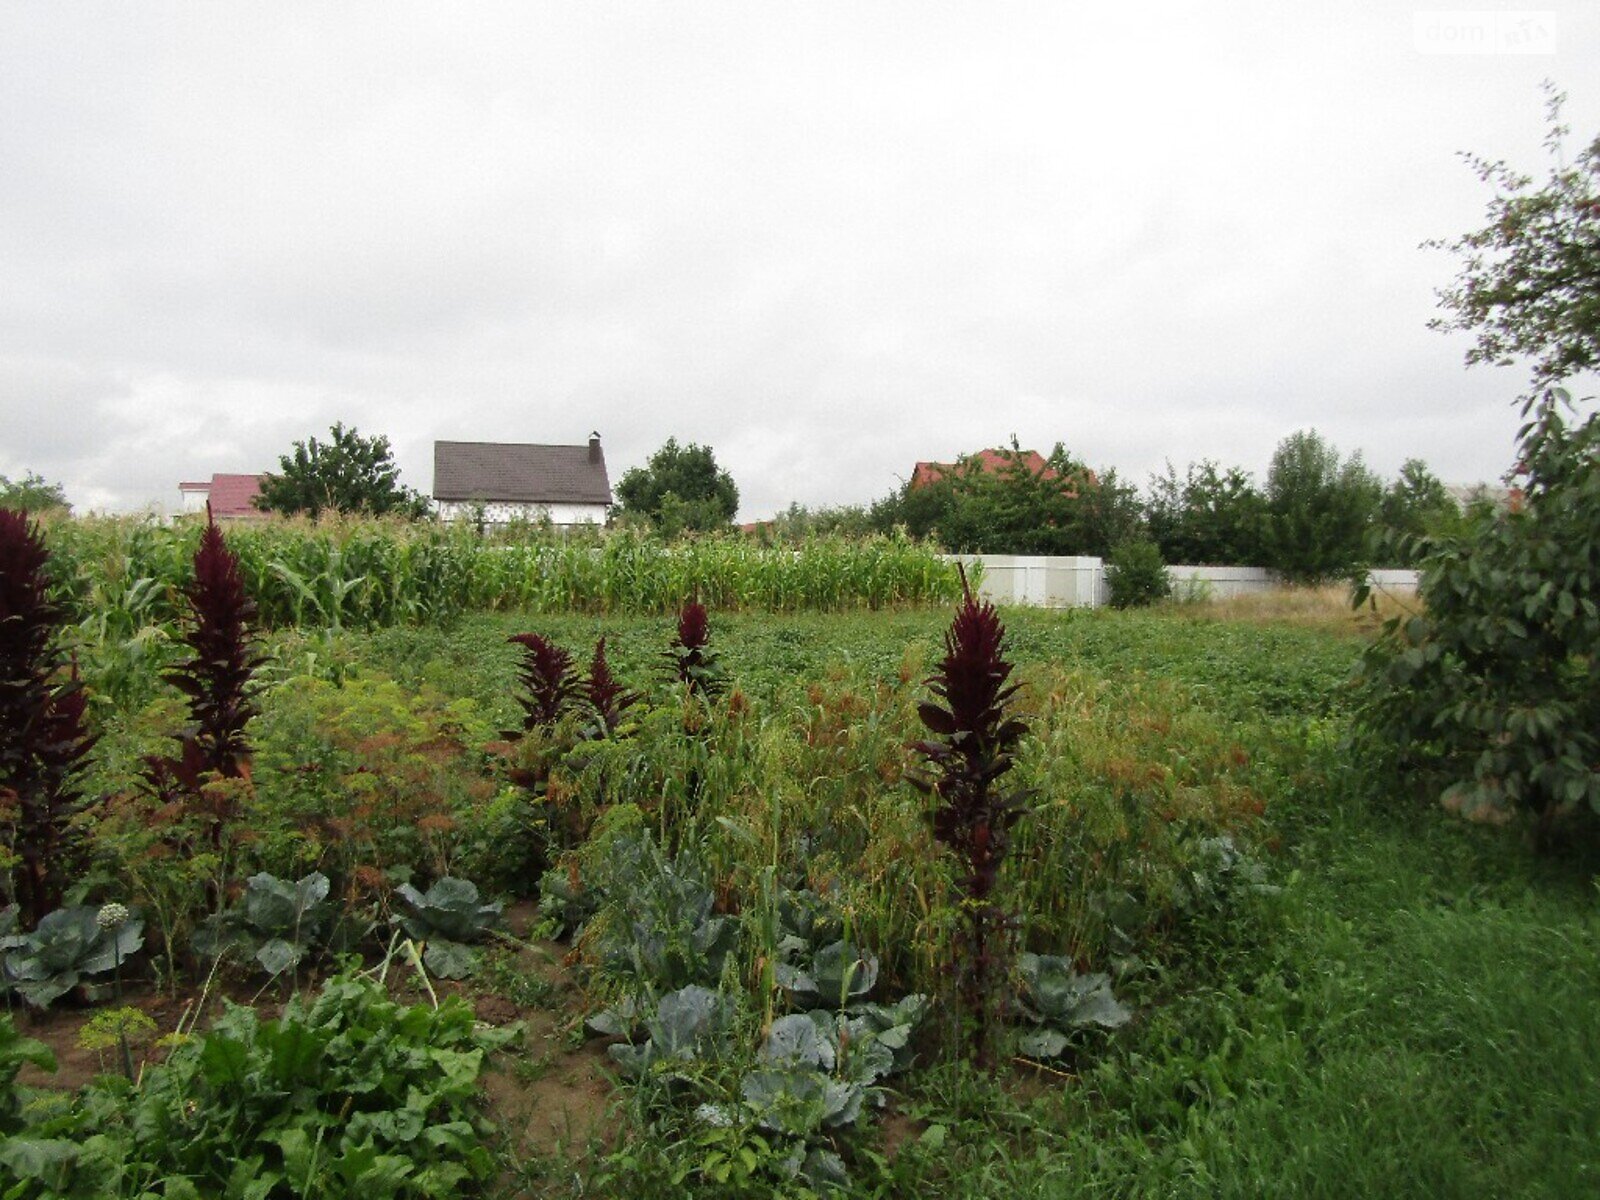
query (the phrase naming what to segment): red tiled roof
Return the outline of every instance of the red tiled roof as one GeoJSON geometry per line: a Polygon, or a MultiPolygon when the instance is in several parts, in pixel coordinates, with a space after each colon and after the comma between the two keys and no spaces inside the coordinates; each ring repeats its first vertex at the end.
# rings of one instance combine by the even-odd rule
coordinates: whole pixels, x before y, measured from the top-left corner
{"type": "MultiPolygon", "coordinates": [[[[913,489],[933,484],[962,469],[987,474],[999,474],[1019,462],[1031,475],[1048,480],[1061,478],[1060,474],[1049,466],[1046,459],[1036,451],[1019,452],[997,449],[983,449],[969,456],[961,463],[945,463],[922,461],[916,462],[910,484],[913,489]]],[[[1097,486],[1097,479],[1092,471],[1084,471],[1084,483],[1091,487],[1097,486]]]]}
{"type": "Polygon", "coordinates": [[[209,485],[208,498],[212,514],[217,518],[263,516],[262,512],[254,507],[252,501],[259,493],[262,476],[250,474],[214,474],[209,485]]]}

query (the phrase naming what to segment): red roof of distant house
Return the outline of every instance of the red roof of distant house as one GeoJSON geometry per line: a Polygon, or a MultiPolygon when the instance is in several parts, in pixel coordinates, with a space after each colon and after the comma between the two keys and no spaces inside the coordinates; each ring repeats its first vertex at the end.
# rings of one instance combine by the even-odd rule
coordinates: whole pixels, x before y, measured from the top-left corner
{"type": "MultiPolygon", "coordinates": [[[[931,485],[962,469],[987,474],[999,474],[1019,463],[1032,475],[1049,480],[1061,478],[1060,474],[1048,465],[1047,460],[1036,451],[1021,452],[997,449],[983,449],[969,456],[961,463],[946,463],[919,461],[915,466],[910,483],[912,489],[931,485]]],[[[1084,480],[1090,487],[1097,486],[1098,481],[1092,471],[1084,471],[1084,480]]]]}
{"type": "Polygon", "coordinates": [[[260,492],[261,475],[247,474],[219,474],[212,475],[210,482],[181,482],[179,486],[181,491],[205,491],[213,517],[218,518],[258,517],[266,515],[254,506],[253,500],[260,492]]]}
{"type": "MultiPolygon", "coordinates": [[[[1018,452],[993,449],[985,449],[967,457],[965,464],[967,469],[990,474],[999,473],[1019,461],[1031,474],[1045,478],[1056,478],[1056,474],[1037,451],[1018,452]]],[[[960,468],[963,464],[919,461],[915,466],[911,482],[913,488],[935,483],[960,468]]]]}

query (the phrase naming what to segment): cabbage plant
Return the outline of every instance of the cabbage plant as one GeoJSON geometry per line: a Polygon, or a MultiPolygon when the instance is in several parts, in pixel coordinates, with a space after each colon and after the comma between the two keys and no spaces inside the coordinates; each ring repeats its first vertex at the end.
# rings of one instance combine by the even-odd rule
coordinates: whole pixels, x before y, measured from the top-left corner
{"type": "Polygon", "coordinates": [[[4,981],[32,1006],[43,1009],[90,977],[111,973],[143,946],[143,919],[130,915],[115,927],[104,927],[99,920],[100,910],[93,906],[75,906],[54,910],[43,917],[32,932],[0,937],[0,961],[3,965],[4,981]]]}
{"type": "Polygon", "coordinates": [[[238,905],[210,917],[194,937],[195,950],[207,957],[218,957],[234,949],[254,958],[269,975],[275,977],[294,968],[331,927],[335,912],[329,900],[330,882],[320,871],[294,881],[283,880],[263,871],[249,879],[238,905]]]}
{"type": "Polygon", "coordinates": [[[1039,1027],[1021,1037],[1017,1047],[1024,1054],[1039,1058],[1057,1058],[1065,1051],[1074,1033],[1090,1028],[1113,1029],[1126,1024],[1133,1014],[1113,996],[1109,974],[1079,974],[1070,958],[1023,953],[1017,963],[1024,986],[1018,1003],[1022,1013],[1039,1027]]]}
{"type": "Polygon", "coordinates": [[[397,921],[409,936],[424,944],[424,963],[434,974],[447,979],[463,979],[477,970],[478,957],[469,944],[481,942],[501,924],[503,907],[501,902],[481,903],[477,885],[465,880],[445,876],[438,880],[423,894],[409,884],[402,884],[394,894],[401,911],[397,921]]]}

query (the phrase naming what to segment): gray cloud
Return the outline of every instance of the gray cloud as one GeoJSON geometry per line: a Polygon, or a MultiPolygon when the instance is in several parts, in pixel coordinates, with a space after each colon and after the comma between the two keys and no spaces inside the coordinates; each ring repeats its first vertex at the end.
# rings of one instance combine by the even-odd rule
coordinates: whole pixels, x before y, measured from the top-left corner
{"type": "Polygon", "coordinates": [[[740,483],[747,519],[787,505],[867,501],[888,491],[915,463],[1005,441],[1070,450],[1139,482],[1164,463],[1211,457],[1260,472],[1283,435],[1313,425],[1384,472],[1419,454],[1450,480],[1494,477],[1510,462],[1518,373],[1461,370],[1462,343],[1424,329],[1453,263],[1418,244],[1478,223],[1488,194],[1453,155],[1466,148],[1542,171],[1539,80],[1548,74],[1572,88],[1569,121],[1580,133],[1600,130],[1600,10],[1572,3],[1557,8],[1560,54],[1541,58],[1432,58],[1415,52],[1411,10],[1380,4],[1081,10],[1055,4],[759,6],[732,4],[275,5],[234,8],[14,5],[0,9],[0,379],[0,474],[30,468],[64,481],[79,506],[174,505],[180,477],[271,467],[290,444],[339,420],[390,436],[407,480],[427,489],[434,438],[577,441],[599,427],[616,476],[670,436],[712,444],[740,483]]]}

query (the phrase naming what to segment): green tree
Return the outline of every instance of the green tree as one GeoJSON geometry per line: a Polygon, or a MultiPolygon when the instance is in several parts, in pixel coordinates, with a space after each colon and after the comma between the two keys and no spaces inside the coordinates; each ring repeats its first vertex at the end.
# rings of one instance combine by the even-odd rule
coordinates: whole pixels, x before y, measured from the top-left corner
{"type": "Polygon", "coordinates": [[[0,508],[29,513],[41,513],[54,510],[70,510],[62,486],[58,483],[51,483],[30,470],[22,479],[14,481],[0,475],[0,508]]]}
{"type": "Polygon", "coordinates": [[[1266,492],[1268,565],[1293,584],[1313,584],[1350,576],[1363,562],[1368,529],[1382,496],[1382,483],[1365,467],[1358,452],[1342,462],[1338,450],[1311,429],[1290,434],[1278,445],[1270,465],[1266,492]]]}
{"type": "Polygon", "coordinates": [[[1135,490],[1119,481],[1113,469],[1098,477],[1058,443],[1039,470],[1036,459],[1021,450],[1014,439],[1010,449],[999,452],[1003,460],[996,470],[977,455],[962,456],[942,478],[916,486],[906,483],[897,495],[873,506],[872,517],[882,527],[902,525],[915,537],[933,536],[954,552],[1065,555],[1107,555],[1111,547],[1142,533],[1142,515],[1135,490]]]}
{"type": "Polygon", "coordinates": [[[1221,471],[1215,462],[1207,460],[1189,466],[1181,482],[1169,461],[1166,474],[1152,476],[1146,511],[1147,527],[1166,562],[1209,565],[1262,565],[1267,557],[1263,544],[1266,522],[1266,501],[1247,473],[1236,467],[1221,471]]]}
{"type": "Polygon", "coordinates": [[[325,511],[373,515],[395,515],[418,520],[430,514],[429,500],[400,483],[386,436],[362,437],[356,430],[337,423],[330,430],[331,440],[322,443],[315,437],[294,444],[293,453],[280,456],[280,472],[264,477],[256,507],[286,515],[305,514],[315,518],[325,511]]]}
{"type": "Polygon", "coordinates": [[[1429,323],[1433,329],[1474,333],[1477,343],[1467,352],[1467,364],[1509,365],[1520,358],[1531,360],[1533,389],[1539,390],[1581,373],[1600,369],[1600,134],[1566,166],[1562,148],[1570,131],[1559,119],[1564,96],[1546,84],[1549,130],[1545,143],[1553,160],[1545,184],[1536,188],[1532,177],[1470,154],[1464,156],[1480,177],[1495,188],[1484,227],[1450,241],[1433,241],[1426,245],[1451,251],[1460,258],[1460,272],[1452,285],[1437,292],[1446,314],[1429,323]]]}
{"type": "Polygon", "coordinates": [[[1469,816],[1490,817],[1524,808],[1537,815],[1540,840],[1549,840],[1557,819],[1582,804],[1600,813],[1600,543],[1600,414],[1573,424],[1565,392],[1552,390],[1528,403],[1529,422],[1519,435],[1522,503],[1510,509],[1478,507],[1460,532],[1429,540],[1422,570],[1420,612],[1390,621],[1364,657],[1358,723],[1368,738],[1386,747],[1410,775],[1442,781],[1446,805],[1469,816]]]}
{"type": "Polygon", "coordinates": [[[1412,567],[1421,561],[1426,551],[1425,536],[1445,533],[1458,528],[1462,519],[1460,507],[1441,482],[1420,459],[1412,458],[1404,462],[1399,476],[1385,491],[1378,507],[1377,528],[1381,536],[1374,544],[1374,557],[1384,565],[1412,567]]]}
{"type": "Polygon", "coordinates": [[[1561,818],[1580,810],[1600,813],[1600,416],[1581,417],[1557,383],[1600,363],[1600,137],[1567,168],[1561,165],[1560,96],[1551,92],[1549,148],[1558,161],[1542,189],[1501,165],[1470,160],[1496,189],[1486,228],[1446,244],[1462,257],[1461,275],[1439,298],[1449,314],[1434,326],[1478,335],[1467,364],[1529,358],[1533,386],[1521,401],[1524,418],[1512,480],[1520,486],[1521,501],[1502,509],[1475,504],[1460,531],[1424,539],[1420,612],[1391,620],[1363,658],[1358,729],[1413,778],[1440,780],[1446,805],[1470,816],[1499,819],[1520,809],[1534,813],[1538,841],[1550,842],[1561,818]]]}
{"type": "Polygon", "coordinates": [[[712,530],[729,525],[738,509],[738,489],[728,472],[718,468],[712,448],[691,443],[682,447],[671,437],[651,457],[645,467],[632,468],[624,474],[616,489],[625,516],[643,517],[668,537],[689,530],[712,530]]]}

